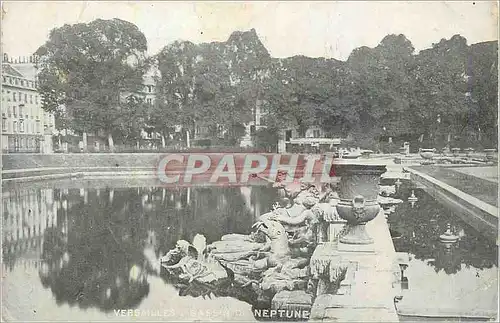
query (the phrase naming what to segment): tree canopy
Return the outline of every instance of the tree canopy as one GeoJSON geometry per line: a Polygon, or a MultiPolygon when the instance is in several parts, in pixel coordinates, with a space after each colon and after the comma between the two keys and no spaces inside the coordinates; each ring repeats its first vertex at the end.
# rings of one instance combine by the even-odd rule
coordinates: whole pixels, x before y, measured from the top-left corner
{"type": "Polygon", "coordinates": [[[39,66],[40,71],[39,75],[40,91],[44,99],[43,106],[46,111],[56,111],[59,117],[65,117],[71,128],[78,132],[103,131],[110,134],[125,128],[130,119],[137,118],[136,106],[130,103],[124,105],[121,97],[123,93],[135,93],[142,87],[142,79],[146,66],[147,41],[142,32],[133,24],[119,19],[107,20],[98,19],[91,22],[64,26],[52,30],[46,43],[37,50],[36,54],[40,57],[39,66]]]}
{"type": "Polygon", "coordinates": [[[355,48],[346,61],[298,56],[287,58],[272,58],[254,30],[232,33],[227,41],[196,44],[186,41],[176,41],[166,46],[156,55],[146,60],[146,39],[136,26],[123,20],[96,20],[87,24],[66,25],[52,31],[48,40],[37,52],[40,57],[40,90],[44,98],[44,109],[56,112],[60,125],[81,132],[99,130],[114,134],[126,141],[134,139],[145,122],[164,136],[171,133],[175,126],[182,126],[184,132],[224,140],[226,144],[235,145],[243,134],[243,126],[252,121],[257,104],[266,110],[262,120],[271,127],[259,136],[259,141],[269,138],[274,140],[282,129],[295,127],[301,135],[312,125],[322,126],[330,136],[353,139],[358,145],[370,147],[390,137],[408,140],[425,139],[421,145],[444,146],[451,137],[454,145],[472,145],[494,146],[497,142],[497,43],[491,42],[468,45],[466,39],[459,35],[441,40],[430,48],[416,53],[413,44],[403,35],[386,35],[375,48],[363,47],[355,48]],[[155,62],[160,73],[156,85],[156,102],[148,108],[139,100],[122,100],[119,93],[135,93],[140,90],[143,75],[151,61],[155,62]],[[205,129],[203,134],[197,133],[200,127],[205,129]]]}

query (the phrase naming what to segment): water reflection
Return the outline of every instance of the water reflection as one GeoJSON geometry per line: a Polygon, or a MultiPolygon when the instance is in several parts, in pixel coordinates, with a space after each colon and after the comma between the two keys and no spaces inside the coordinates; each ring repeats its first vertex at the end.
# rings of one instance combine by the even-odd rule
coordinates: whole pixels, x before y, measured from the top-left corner
{"type": "Polygon", "coordinates": [[[413,187],[405,182],[395,195],[406,202],[413,189],[419,200],[412,206],[409,201],[398,205],[388,217],[388,221],[396,251],[409,253],[410,260],[404,273],[407,278],[402,300],[397,305],[399,313],[403,313],[402,320],[414,320],[416,315],[437,315],[436,320],[440,317],[461,318],[467,317],[482,318],[496,315],[498,296],[497,288],[498,276],[498,249],[494,242],[482,237],[479,233],[424,191],[413,187]],[[449,228],[452,234],[459,239],[452,243],[441,242],[440,237],[449,228]]]}
{"type": "Polygon", "coordinates": [[[400,189],[396,197],[406,200],[413,190],[419,200],[413,208],[409,203],[404,203],[397,206],[396,211],[389,216],[388,220],[391,230],[401,237],[393,240],[397,251],[408,252],[413,255],[416,259],[427,260],[429,265],[433,266],[436,272],[443,270],[448,274],[453,274],[459,272],[462,263],[467,267],[482,269],[497,266],[498,258],[498,251],[495,243],[486,239],[424,191],[419,189],[400,189]],[[459,240],[448,250],[444,244],[438,239],[447,229],[449,223],[452,232],[459,236],[459,240]]]}
{"type": "MultiPolygon", "coordinates": [[[[249,233],[252,225],[257,217],[272,205],[274,190],[263,187],[231,188],[193,188],[169,189],[153,187],[123,189],[49,189],[15,190],[3,193],[3,261],[5,270],[11,272],[28,267],[36,268],[42,286],[51,291],[57,305],[65,304],[76,305],[80,308],[97,308],[105,312],[121,309],[135,308],[149,295],[151,276],[160,276],[160,270],[157,259],[174,246],[179,238],[191,241],[197,233],[205,235],[208,243],[218,240],[224,233],[249,233]]],[[[155,279],[156,283],[163,281],[155,279]]]]}

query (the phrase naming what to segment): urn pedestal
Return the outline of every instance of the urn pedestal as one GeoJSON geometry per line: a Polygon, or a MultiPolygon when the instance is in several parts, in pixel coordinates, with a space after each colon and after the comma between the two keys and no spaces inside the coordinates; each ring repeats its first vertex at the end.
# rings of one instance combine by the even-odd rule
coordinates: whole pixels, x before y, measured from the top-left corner
{"type": "Polygon", "coordinates": [[[380,211],[380,206],[377,200],[379,192],[379,181],[381,176],[386,170],[386,165],[339,164],[335,166],[336,174],[341,177],[339,185],[339,194],[340,200],[337,206],[337,211],[340,217],[346,220],[348,224],[347,232],[340,238],[340,243],[350,245],[369,245],[373,243],[373,239],[368,235],[365,228],[365,224],[375,218],[380,211]]]}

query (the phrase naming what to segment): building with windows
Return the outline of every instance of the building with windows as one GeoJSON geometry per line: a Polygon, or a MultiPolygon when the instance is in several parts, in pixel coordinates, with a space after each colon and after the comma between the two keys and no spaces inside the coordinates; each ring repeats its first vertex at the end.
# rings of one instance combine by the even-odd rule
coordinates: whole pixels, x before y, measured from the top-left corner
{"type": "Polygon", "coordinates": [[[322,128],[318,126],[311,126],[306,131],[302,137],[296,128],[290,128],[283,130],[282,134],[280,134],[281,138],[278,143],[278,153],[292,153],[333,152],[337,151],[342,142],[342,138],[335,138],[329,137],[327,132],[322,128]]]}
{"type": "Polygon", "coordinates": [[[4,153],[25,152],[52,153],[52,136],[55,130],[55,122],[53,114],[47,112],[42,109],[42,98],[37,90],[38,84],[36,76],[36,70],[34,59],[21,59],[14,61],[8,60],[5,56],[2,65],[2,102],[1,106],[2,118],[2,150],[4,153]]]}

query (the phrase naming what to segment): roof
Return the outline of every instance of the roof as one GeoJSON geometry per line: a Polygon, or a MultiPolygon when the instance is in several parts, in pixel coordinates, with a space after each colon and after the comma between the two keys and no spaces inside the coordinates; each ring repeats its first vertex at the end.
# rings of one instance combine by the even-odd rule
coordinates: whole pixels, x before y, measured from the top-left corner
{"type": "Polygon", "coordinates": [[[2,66],[2,74],[7,74],[12,76],[24,78],[24,77],[19,71],[14,68],[9,64],[3,63],[2,66]]]}
{"type": "Polygon", "coordinates": [[[24,63],[22,64],[12,64],[11,67],[13,68],[23,75],[24,78],[31,80],[35,80],[37,75],[37,70],[35,66],[35,64],[24,63]]]}

